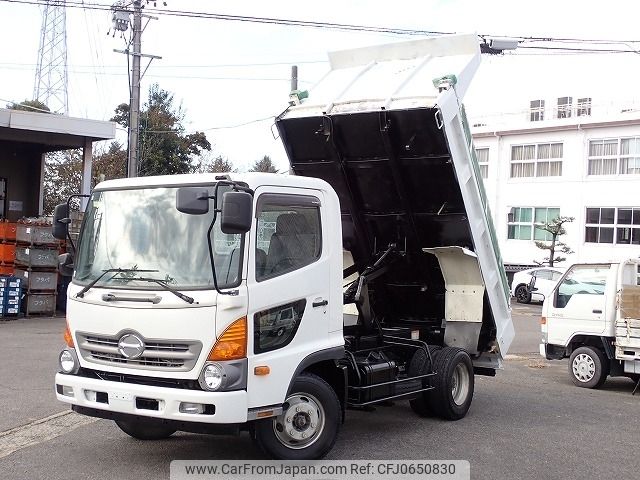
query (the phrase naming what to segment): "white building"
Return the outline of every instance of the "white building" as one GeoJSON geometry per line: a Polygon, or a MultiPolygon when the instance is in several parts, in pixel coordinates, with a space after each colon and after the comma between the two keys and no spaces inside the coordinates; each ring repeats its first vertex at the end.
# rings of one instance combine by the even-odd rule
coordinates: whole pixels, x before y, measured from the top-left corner
{"type": "Polygon", "coordinates": [[[560,238],[575,251],[561,265],[589,261],[605,261],[640,256],[640,110],[592,104],[591,98],[580,98],[575,103],[570,96],[551,101],[531,100],[530,108],[517,114],[471,119],[474,141],[507,272],[543,259],[549,253],[536,247],[533,240],[544,240],[546,233],[534,226],[558,215],[575,217],[574,223],[566,224],[567,234],[560,238]]]}

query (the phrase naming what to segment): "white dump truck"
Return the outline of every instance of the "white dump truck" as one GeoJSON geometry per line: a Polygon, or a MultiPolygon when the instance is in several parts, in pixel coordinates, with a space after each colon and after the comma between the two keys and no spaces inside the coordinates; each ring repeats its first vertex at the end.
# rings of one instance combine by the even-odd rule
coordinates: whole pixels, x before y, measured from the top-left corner
{"type": "MultiPolygon", "coordinates": [[[[461,100],[480,59],[476,35],[438,38],[332,53],[330,72],[303,102],[295,91],[288,109],[275,121],[290,160],[292,175],[248,173],[188,175],[110,180],[97,185],[88,201],[75,255],[62,256],[60,268],[73,276],[68,292],[66,341],[55,380],[57,398],[82,414],[114,420],[123,431],[137,439],[164,439],[176,431],[210,433],[248,431],[269,456],[286,459],[319,459],[333,447],[348,408],[363,408],[395,400],[408,400],[417,414],[456,420],[465,417],[474,395],[474,375],[495,375],[514,335],[510,315],[509,292],[461,100]],[[347,303],[355,314],[345,327],[343,308],[347,303]]],[[[68,204],[57,206],[53,228],[58,239],[67,236],[68,204]]]]}
{"type": "Polygon", "coordinates": [[[539,353],[551,361],[569,357],[569,373],[574,385],[587,388],[596,388],[602,385],[609,376],[627,376],[638,382],[640,378],[640,259],[636,258],[617,263],[575,264],[561,278],[550,296],[544,300],[541,319],[542,339],[539,353]]]}

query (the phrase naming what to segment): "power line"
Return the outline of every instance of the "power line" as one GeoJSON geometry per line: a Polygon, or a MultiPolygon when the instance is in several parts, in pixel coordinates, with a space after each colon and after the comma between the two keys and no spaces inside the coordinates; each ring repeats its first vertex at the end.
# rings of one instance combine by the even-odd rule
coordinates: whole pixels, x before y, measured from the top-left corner
{"type": "MultiPolygon", "coordinates": [[[[238,76],[211,76],[201,75],[197,76],[183,75],[159,74],[148,74],[144,77],[157,78],[168,78],[185,79],[208,80],[231,81],[266,81],[289,82],[291,78],[260,77],[238,76]]],[[[112,76],[126,76],[128,73],[120,72],[103,72],[91,70],[83,70],[69,69],[69,71],[76,74],[85,75],[112,76]]],[[[29,68],[11,67],[3,67],[8,70],[30,70],[29,68]]],[[[308,81],[300,80],[301,83],[313,83],[308,81]]]]}
{"type": "MultiPolygon", "coordinates": [[[[289,66],[292,64],[324,64],[328,63],[328,60],[315,60],[303,61],[297,60],[299,61],[277,62],[247,63],[217,64],[202,65],[162,64],[154,65],[154,69],[163,68],[237,68],[263,66],[289,66]]],[[[35,66],[35,63],[0,62],[0,66],[8,65],[9,66],[35,66]]],[[[86,67],[93,67],[93,65],[83,64],[69,64],[69,67],[79,68],[86,67]]],[[[122,65],[102,65],[101,68],[114,68],[121,69],[122,65]]]]}
{"type": "MultiPolygon", "coordinates": [[[[272,24],[318,28],[327,28],[331,29],[377,33],[391,33],[401,35],[450,35],[456,32],[435,31],[431,30],[351,24],[290,19],[270,17],[246,16],[182,10],[161,9],[146,7],[145,11],[159,15],[194,18],[272,24]]],[[[520,35],[511,36],[481,33],[479,37],[504,38],[514,38],[523,42],[532,41],[582,43],[622,44],[629,43],[638,43],[640,40],[597,39],[520,35]]],[[[88,3],[77,0],[69,0],[65,3],[67,8],[86,8],[104,11],[111,11],[112,5],[93,3],[88,3]]],[[[34,0],[0,0],[7,3],[41,5],[42,1],[34,0]]]]}
{"type": "MultiPolygon", "coordinates": [[[[392,33],[402,35],[446,35],[453,32],[432,31],[428,30],[399,28],[391,27],[371,26],[352,24],[346,24],[327,22],[319,22],[302,20],[267,17],[261,17],[221,14],[205,12],[159,9],[146,7],[145,11],[158,15],[232,21],[255,23],[271,24],[317,28],[325,28],[339,30],[368,32],[375,33],[392,33]]],[[[105,11],[111,11],[112,5],[93,3],[84,3],[70,0],[66,2],[66,8],[87,8],[105,11]]],[[[41,2],[34,0],[0,0],[0,1],[8,3],[35,5],[41,5],[41,2]]]]}

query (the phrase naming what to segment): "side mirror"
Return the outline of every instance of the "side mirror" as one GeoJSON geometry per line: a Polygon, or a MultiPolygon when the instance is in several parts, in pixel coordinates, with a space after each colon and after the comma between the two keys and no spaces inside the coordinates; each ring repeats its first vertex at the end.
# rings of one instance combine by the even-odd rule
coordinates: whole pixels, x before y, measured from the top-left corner
{"type": "Polygon", "coordinates": [[[537,278],[534,274],[529,282],[527,288],[529,292],[532,292],[537,290],[537,288],[535,288],[536,280],[537,282],[537,278]]]}
{"type": "Polygon", "coordinates": [[[226,234],[243,234],[250,230],[252,222],[252,212],[253,196],[247,192],[237,191],[227,191],[223,195],[221,222],[221,231],[226,234]]]}
{"type": "Polygon", "coordinates": [[[209,212],[209,193],[206,188],[198,187],[182,187],[177,190],[176,199],[176,206],[177,210],[183,213],[193,215],[201,215],[209,212]]]}
{"type": "Polygon", "coordinates": [[[67,203],[63,203],[56,206],[54,210],[54,215],[52,233],[55,238],[61,240],[66,240],[68,233],[68,225],[71,221],[69,217],[69,206],[67,203]]]}
{"type": "Polygon", "coordinates": [[[58,270],[61,275],[67,277],[71,277],[73,274],[74,265],[73,262],[74,261],[73,256],[69,253],[65,253],[58,256],[58,270]]]}

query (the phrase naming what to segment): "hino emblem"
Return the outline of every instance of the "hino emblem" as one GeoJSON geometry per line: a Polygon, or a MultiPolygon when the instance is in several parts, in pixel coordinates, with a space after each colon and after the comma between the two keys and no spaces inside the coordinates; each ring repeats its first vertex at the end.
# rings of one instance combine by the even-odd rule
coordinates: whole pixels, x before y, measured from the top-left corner
{"type": "Polygon", "coordinates": [[[145,349],[145,344],[143,340],[138,336],[134,334],[124,334],[120,339],[118,343],[118,352],[124,357],[128,359],[135,359],[141,356],[145,349]]]}

